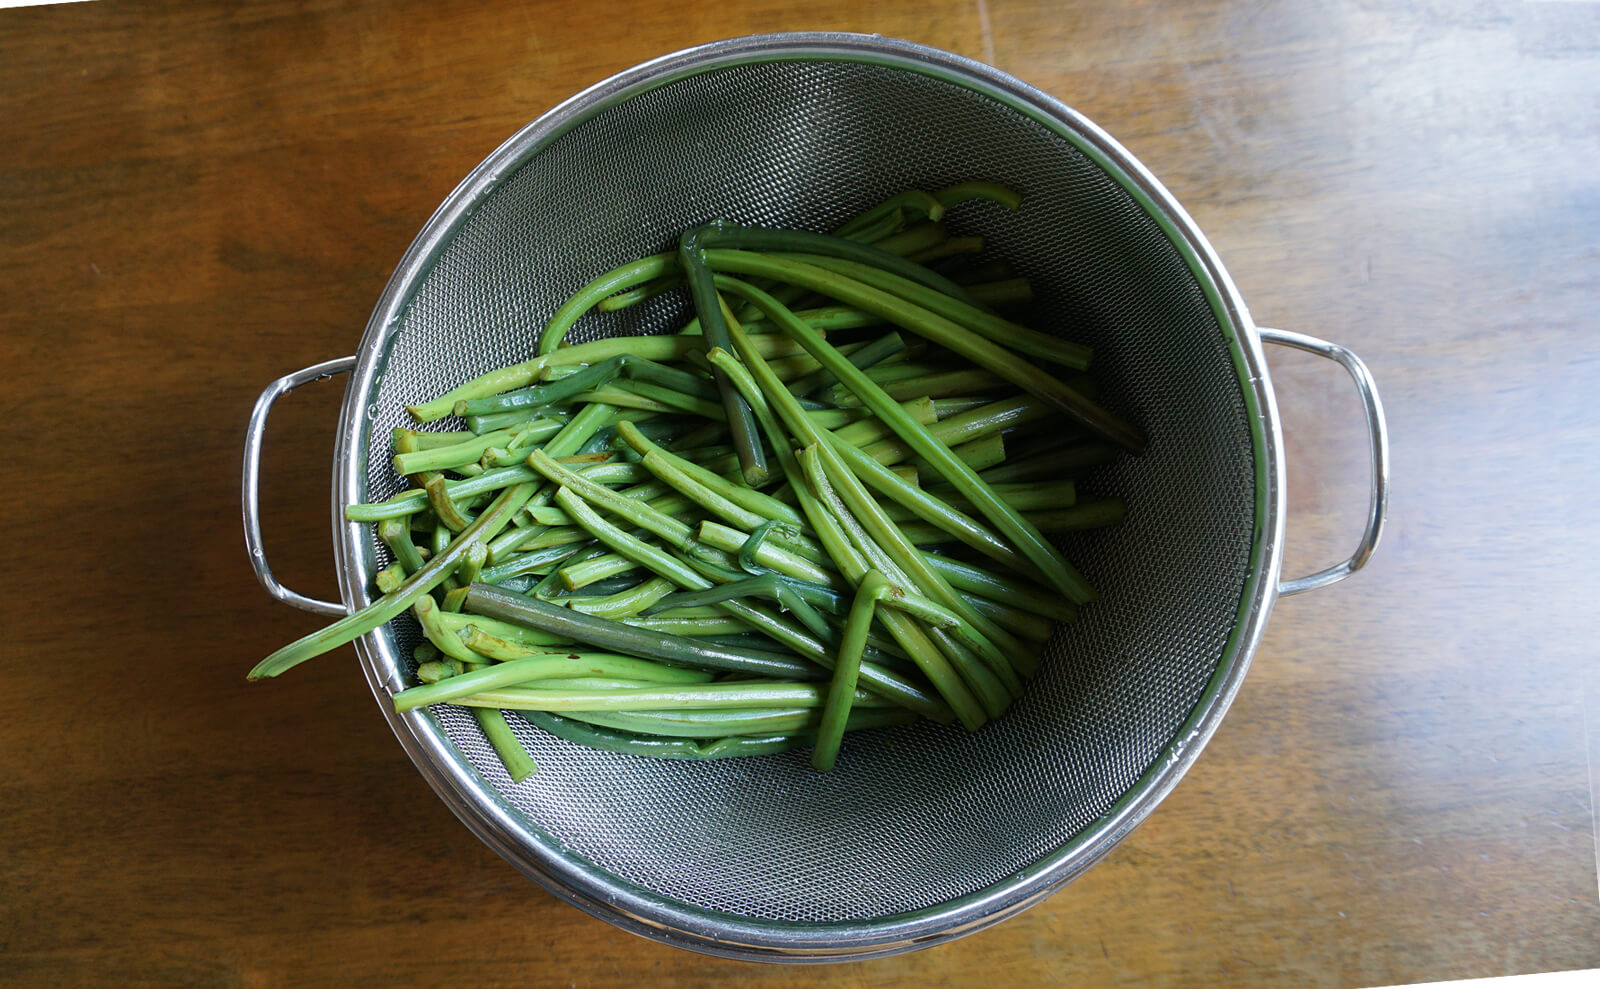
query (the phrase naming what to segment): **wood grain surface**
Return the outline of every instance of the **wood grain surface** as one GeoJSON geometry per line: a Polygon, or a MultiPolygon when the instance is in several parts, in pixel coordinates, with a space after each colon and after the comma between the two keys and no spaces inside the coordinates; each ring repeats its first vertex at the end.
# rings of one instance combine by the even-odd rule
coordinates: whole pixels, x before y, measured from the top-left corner
{"type": "MultiPolygon", "coordinates": [[[[1600,665],[1595,646],[1600,364],[1600,4],[1446,0],[1061,4],[1022,0],[897,3],[395,2],[103,3],[0,10],[0,400],[7,440],[1,473],[12,530],[0,548],[6,607],[0,702],[0,983],[15,985],[1081,985],[1358,986],[1600,966],[1592,754],[1600,755],[1600,665]],[[265,686],[243,682],[252,662],[319,621],[268,600],[244,559],[237,507],[242,429],[257,391],[277,375],[351,351],[392,266],[444,194],[507,135],[574,91],[647,58],[720,37],[804,27],[870,31],[925,42],[989,61],[1077,107],[1135,152],[1199,221],[1262,323],[1323,335],[1359,351],[1382,386],[1395,450],[1389,534],[1369,568],[1338,587],[1280,602],[1236,706],[1191,774],[1133,837],[1066,891],[993,930],[911,955],[817,970],[711,960],[623,933],[554,900],[473,839],[423,783],[378,715],[348,647],[265,686]]],[[[1271,352],[1289,461],[1288,574],[1332,563],[1354,545],[1368,484],[1356,401],[1344,376],[1325,361],[1271,352]]],[[[291,587],[334,595],[325,519],[338,382],[307,388],[280,405],[267,443],[265,525],[273,562],[291,587]]]]}

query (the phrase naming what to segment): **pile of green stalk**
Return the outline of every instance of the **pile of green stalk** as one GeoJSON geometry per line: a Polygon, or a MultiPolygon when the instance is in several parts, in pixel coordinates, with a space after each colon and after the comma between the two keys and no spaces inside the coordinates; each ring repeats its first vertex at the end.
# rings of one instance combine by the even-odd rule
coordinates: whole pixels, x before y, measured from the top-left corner
{"type": "Polygon", "coordinates": [[[1021,695],[1057,622],[1070,622],[1097,594],[1051,542],[1052,534],[1120,522],[1122,501],[1082,497],[1074,477],[1144,443],[1139,430],[1096,404],[1087,348],[1007,318],[1030,299],[1028,283],[983,254],[982,238],[952,236],[940,221],[946,209],[1019,209],[1014,192],[982,182],[900,194],[827,234],[710,224],[684,233],[678,248],[594,277],[551,316],[533,359],[483,375],[410,410],[419,425],[458,416],[450,430],[395,429],[393,468],[413,485],[393,499],[347,507],[348,520],[374,523],[395,561],[375,576],[380,595],[367,607],[266,657],[249,678],[271,677],[411,611],[426,638],[416,649],[416,683],[393,697],[398,712],[441,703],[470,707],[516,782],[536,768],[505,720],[510,710],[572,743],[683,760],[752,755],[810,745],[817,769],[833,766],[846,733],[928,718],[977,730],[1021,695]],[[677,334],[562,344],[580,317],[686,288],[698,316],[677,334]]]}

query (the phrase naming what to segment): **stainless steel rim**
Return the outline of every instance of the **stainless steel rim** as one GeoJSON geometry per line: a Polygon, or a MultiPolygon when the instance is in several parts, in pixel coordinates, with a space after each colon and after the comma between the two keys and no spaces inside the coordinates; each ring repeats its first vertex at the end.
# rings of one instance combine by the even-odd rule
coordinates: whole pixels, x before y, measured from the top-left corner
{"type": "Polygon", "coordinates": [[[370,636],[356,643],[368,683],[402,745],[439,796],[480,839],[556,896],[619,927],[677,946],[730,957],[782,961],[823,961],[887,954],[948,940],[996,923],[1051,895],[1105,855],[1140,824],[1184,775],[1215,730],[1239,689],[1277,594],[1284,521],[1282,442],[1279,419],[1258,333],[1243,301],[1209,243],[1175,199],[1135,158],[1089,120],[1042,92],[977,61],[905,41],[838,33],[799,33],[748,37],[709,44],[643,63],[570,98],[515,134],[468,175],[432,215],[395,269],[368,322],[342,409],[333,462],[333,534],[342,594],[347,605],[358,607],[370,600],[358,525],[342,521],[342,506],[356,499],[365,466],[355,460],[370,413],[366,406],[403,308],[477,201],[555,138],[606,107],[690,74],[747,62],[800,59],[861,61],[924,74],[982,93],[1052,129],[1098,163],[1146,208],[1185,259],[1227,335],[1250,419],[1256,468],[1256,527],[1246,591],[1216,674],[1158,765],[1151,767],[1105,817],[1023,873],[936,908],[864,922],[818,925],[755,922],[666,900],[552,850],[553,842],[516,815],[476,774],[454,759],[451,744],[423,711],[396,716],[388,699],[399,686],[385,675],[370,636]]]}

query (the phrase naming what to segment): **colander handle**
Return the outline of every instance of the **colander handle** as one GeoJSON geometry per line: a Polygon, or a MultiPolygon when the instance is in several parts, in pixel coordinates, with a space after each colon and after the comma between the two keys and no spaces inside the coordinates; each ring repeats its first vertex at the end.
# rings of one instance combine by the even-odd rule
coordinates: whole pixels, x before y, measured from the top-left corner
{"type": "Polygon", "coordinates": [[[272,597],[282,602],[304,610],[327,615],[344,616],[348,611],[343,604],[314,599],[290,590],[276,579],[267,562],[261,532],[259,512],[259,480],[261,447],[267,416],[274,403],[284,395],[309,382],[353,370],[357,358],[351,356],[326,361],[282,377],[271,383],[261,394],[256,402],[248,424],[242,474],[242,509],[246,548],[258,580],[272,597]]]}
{"type": "Polygon", "coordinates": [[[1369,436],[1372,477],[1367,521],[1360,541],[1354,553],[1344,561],[1310,575],[1280,582],[1278,592],[1280,596],[1288,596],[1332,584],[1344,579],[1365,565],[1379,541],[1386,520],[1389,470],[1389,447],[1386,423],[1376,385],[1367,367],[1357,355],[1345,347],[1300,333],[1258,326],[1261,341],[1294,348],[1338,362],[1350,373],[1361,399],[1369,436]]]}

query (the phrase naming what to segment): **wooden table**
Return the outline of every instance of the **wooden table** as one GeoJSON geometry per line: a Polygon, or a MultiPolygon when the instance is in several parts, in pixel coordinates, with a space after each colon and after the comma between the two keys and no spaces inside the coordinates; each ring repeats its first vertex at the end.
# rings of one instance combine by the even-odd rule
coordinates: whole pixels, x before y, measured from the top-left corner
{"type": "MultiPolygon", "coordinates": [[[[1055,4],[1006,0],[791,4],[305,2],[132,4],[110,1],[0,11],[0,406],[7,427],[4,682],[0,734],[9,764],[0,792],[0,982],[14,984],[929,985],[1364,985],[1600,966],[1592,755],[1600,753],[1600,673],[1595,640],[1600,273],[1600,5],[1579,3],[1055,4]],[[243,683],[254,660],[319,621],[271,602],[255,583],[241,547],[236,495],[243,424],[258,389],[278,374],[350,351],[393,264],[443,195],[510,132],[576,90],[646,58],[719,37],[790,28],[837,28],[906,37],[984,59],[1066,100],[1132,148],[1197,218],[1262,322],[1329,336],[1361,352],[1382,386],[1394,442],[1394,490],[1388,535],[1369,569],[1335,588],[1280,603],[1235,708],[1192,774],[1128,842],[1064,893],[993,930],[921,953],[817,971],[710,960],[622,933],[554,900],[472,839],[425,786],[380,720],[348,648],[267,686],[243,683]]],[[[1307,571],[1346,553],[1358,529],[1367,483],[1356,399],[1332,365],[1272,352],[1291,465],[1288,573],[1307,571]]],[[[268,446],[265,530],[281,577],[312,594],[335,594],[325,533],[330,440],[341,383],[308,388],[281,405],[268,446]]]]}

